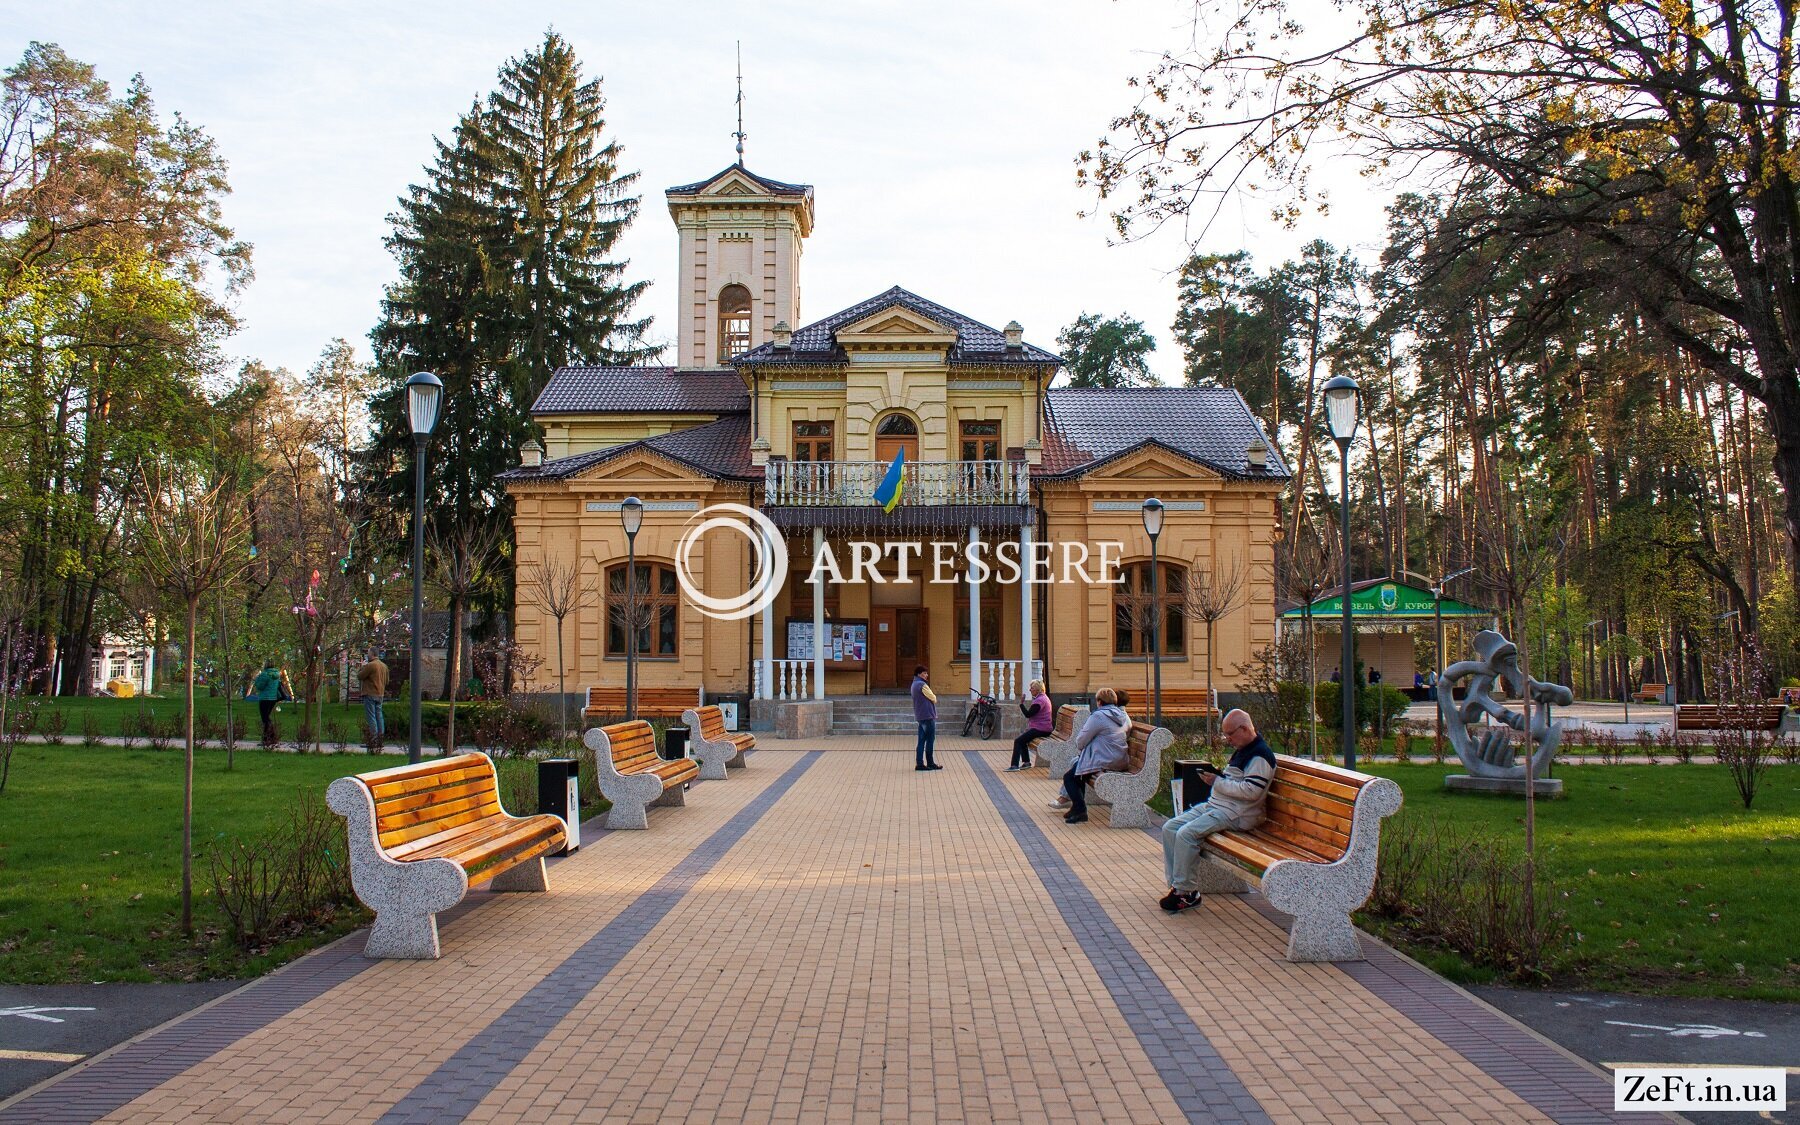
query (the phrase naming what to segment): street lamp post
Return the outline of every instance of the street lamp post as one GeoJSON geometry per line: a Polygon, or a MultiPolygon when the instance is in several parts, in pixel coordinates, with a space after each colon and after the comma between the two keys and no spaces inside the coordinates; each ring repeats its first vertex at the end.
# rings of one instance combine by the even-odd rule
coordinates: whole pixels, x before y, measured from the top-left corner
{"type": "Polygon", "coordinates": [[[637,699],[635,667],[638,644],[637,589],[635,566],[635,538],[642,524],[644,504],[636,496],[628,496],[621,504],[621,520],[628,542],[628,562],[626,574],[627,606],[625,623],[627,636],[626,689],[626,720],[635,720],[637,699]]]}
{"type": "Polygon", "coordinates": [[[1163,525],[1165,506],[1158,498],[1152,497],[1144,501],[1142,507],[1143,523],[1151,543],[1150,596],[1152,610],[1151,643],[1153,670],[1152,712],[1156,726],[1163,723],[1160,709],[1161,679],[1160,659],[1161,655],[1160,630],[1163,614],[1158,577],[1157,554],[1158,541],[1163,525]]]}
{"type": "Polygon", "coordinates": [[[1345,768],[1354,770],[1356,737],[1355,711],[1356,695],[1352,606],[1348,451],[1358,426],[1359,400],[1359,385],[1347,375],[1336,375],[1322,387],[1330,433],[1339,450],[1341,473],[1341,538],[1343,555],[1341,608],[1342,648],[1341,662],[1342,732],[1342,751],[1345,768]]]}
{"type": "Polygon", "coordinates": [[[439,418],[443,392],[442,380],[430,372],[418,372],[405,382],[408,419],[415,450],[415,482],[413,516],[412,610],[410,685],[410,713],[409,764],[422,760],[422,687],[424,535],[423,531],[426,455],[427,445],[439,418]]]}

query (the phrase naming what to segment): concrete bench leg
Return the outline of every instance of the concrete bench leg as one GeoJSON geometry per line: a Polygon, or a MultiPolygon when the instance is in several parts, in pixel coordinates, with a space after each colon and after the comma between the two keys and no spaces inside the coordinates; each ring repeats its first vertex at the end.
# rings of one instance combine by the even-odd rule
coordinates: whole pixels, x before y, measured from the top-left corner
{"type": "Polygon", "coordinates": [[[1251,888],[1249,880],[1234,868],[1211,860],[1205,855],[1203,850],[1202,861],[1196,865],[1194,874],[1196,894],[1239,894],[1248,892],[1251,888]]]}
{"type": "Polygon", "coordinates": [[[599,776],[601,791],[613,805],[607,816],[606,827],[610,830],[647,830],[647,805],[658,803],[663,795],[660,779],[653,777],[609,775],[603,768],[599,776]]]}
{"type": "Polygon", "coordinates": [[[546,892],[548,888],[546,865],[543,857],[539,856],[501,872],[489,880],[489,889],[496,892],[546,892]]]}
{"type": "Polygon", "coordinates": [[[745,768],[747,764],[744,749],[735,749],[734,755],[726,761],[726,765],[728,769],[740,769],[745,768]]]}
{"type": "Polygon", "coordinates": [[[350,851],[352,883],[358,898],[377,915],[365,945],[365,956],[372,958],[437,959],[441,952],[434,914],[454,906],[466,896],[468,881],[460,865],[442,858],[398,863],[381,854],[375,831],[374,803],[367,789],[352,777],[333,780],[327,791],[327,806],[345,818],[350,851]]]}
{"type": "Polygon", "coordinates": [[[649,804],[659,807],[685,807],[685,784],[678,783],[664,790],[660,796],[649,804]]]}

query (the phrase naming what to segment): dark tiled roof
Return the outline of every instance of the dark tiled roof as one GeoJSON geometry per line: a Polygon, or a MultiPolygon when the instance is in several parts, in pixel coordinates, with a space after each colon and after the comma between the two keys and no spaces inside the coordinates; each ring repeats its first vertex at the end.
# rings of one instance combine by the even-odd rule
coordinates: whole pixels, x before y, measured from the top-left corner
{"type": "Polygon", "coordinates": [[[623,412],[676,412],[723,413],[749,410],[749,395],[736,371],[679,369],[671,367],[612,367],[576,366],[557,369],[534,404],[532,414],[623,412]]]}
{"type": "Polygon", "coordinates": [[[780,195],[810,195],[813,190],[811,185],[785,183],[755,174],[739,164],[732,164],[703,180],[666,189],[665,195],[681,195],[698,193],[733,171],[738,172],[773,194],[780,195]]]}
{"type": "Polygon", "coordinates": [[[955,329],[958,341],[949,350],[948,361],[953,364],[1029,363],[1034,364],[1060,364],[1060,357],[1029,344],[1016,351],[1007,350],[1003,332],[896,286],[885,292],[795,331],[790,349],[776,350],[771,341],[738,356],[734,363],[760,365],[844,362],[844,352],[835,339],[838,330],[888,307],[897,305],[955,329]]]}
{"type": "Polygon", "coordinates": [[[1056,388],[1047,391],[1042,475],[1067,476],[1087,472],[1149,443],[1160,445],[1236,479],[1286,479],[1291,474],[1237,390],[1196,386],[1104,389],[1056,388]],[[1262,470],[1251,469],[1246,450],[1254,440],[1269,446],[1268,465],[1262,470]]]}
{"type": "Polygon", "coordinates": [[[627,443],[546,461],[537,467],[513,469],[499,475],[502,481],[517,482],[565,480],[601,463],[640,449],[666,457],[705,475],[719,479],[762,479],[760,470],[752,473],[749,450],[747,414],[732,414],[709,423],[627,443]]]}

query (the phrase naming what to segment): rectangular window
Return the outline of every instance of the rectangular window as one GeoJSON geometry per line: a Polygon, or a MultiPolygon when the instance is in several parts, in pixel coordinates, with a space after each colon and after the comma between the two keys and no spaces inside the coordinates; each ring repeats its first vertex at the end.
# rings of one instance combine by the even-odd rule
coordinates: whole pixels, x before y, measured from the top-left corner
{"type": "Polygon", "coordinates": [[[797,421],[793,423],[793,449],[791,460],[799,462],[823,462],[833,460],[833,438],[834,422],[828,421],[797,421]]]}
{"type": "MultiPolygon", "coordinates": [[[[1001,659],[1003,608],[1000,600],[1004,588],[996,581],[989,581],[980,588],[981,614],[981,646],[983,660],[1001,659]]],[[[968,661],[970,654],[970,618],[969,587],[966,578],[957,585],[955,608],[957,646],[952,658],[957,661],[968,661]]]]}
{"type": "Polygon", "coordinates": [[[678,618],[679,595],[677,579],[673,568],[664,563],[638,563],[635,599],[627,589],[625,565],[616,565],[606,569],[605,596],[607,614],[606,651],[608,656],[625,656],[628,645],[626,641],[628,626],[634,623],[639,657],[674,657],[679,655],[678,618]]]}
{"type": "Polygon", "coordinates": [[[999,429],[1001,424],[997,421],[965,421],[960,424],[960,459],[965,461],[1000,460],[999,429]]]}
{"type": "MultiPolygon", "coordinates": [[[[793,570],[789,580],[790,602],[789,615],[809,619],[813,616],[813,586],[808,580],[812,567],[808,560],[806,567],[793,570]]],[[[825,589],[824,597],[825,615],[828,619],[835,618],[839,611],[839,598],[837,585],[826,579],[823,584],[825,589]]]]}

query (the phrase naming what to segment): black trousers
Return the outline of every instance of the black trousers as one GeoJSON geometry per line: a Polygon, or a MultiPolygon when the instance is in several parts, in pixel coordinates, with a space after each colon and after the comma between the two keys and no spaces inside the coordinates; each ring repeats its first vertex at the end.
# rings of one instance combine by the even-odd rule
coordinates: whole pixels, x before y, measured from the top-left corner
{"type": "Polygon", "coordinates": [[[1077,775],[1072,765],[1063,778],[1064,791],[1071,802],[1070,816],[1078,815],[1085,816],[1087,811],[1085,793],[1086,784],[1084,778],[1077,775]]]}
{"type": "Polygon", "coordinates": [[[278,701],[270,700],[258,700],[259,709],[264,739],[268,741],[274,741],[276,737],[273,716],[278,701]]]}
{"type": "Polygon", "coordinates": [[[1016,737],[1013,744],[1011,766],[1030,766],[1030,748],[1037,740],[1047,737],[1047,732],[1031,730],[1028,729],[1016,737]]]}

